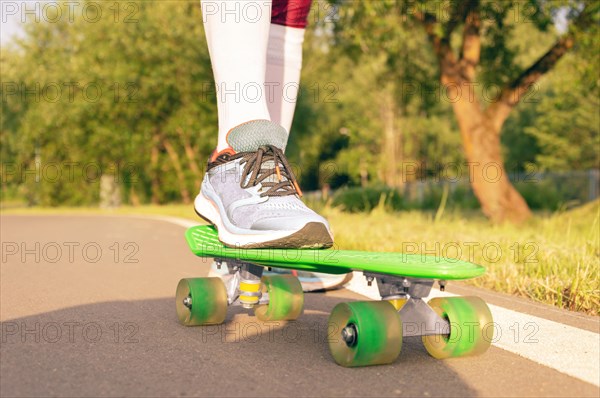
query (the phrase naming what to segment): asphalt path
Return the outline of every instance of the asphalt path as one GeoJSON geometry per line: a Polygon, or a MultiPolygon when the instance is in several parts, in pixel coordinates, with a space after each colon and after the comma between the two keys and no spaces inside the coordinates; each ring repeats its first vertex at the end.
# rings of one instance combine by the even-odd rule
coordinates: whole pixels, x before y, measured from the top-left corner
{"type": "Polygon", "coordinates": [[[338,302],[364,299],[364,297],[345,289],[324,293],[311,293],[305,295],[305,313],[298,321],[262,323],[240,308],[230,308],[225,325],[202,327],[185,327],[178,324],[175,311],[174,295],[177,282],[184,277],[205,276],[211,263],[191,255],[183,236],[184,228],[166,221],[131,217],[105,216],[1,216],[0,221],[1,242],[0,291],[1,344],[0,349],[0,396],[429,396],[600,396],[598,387],[494,346],[480,357],[437,360],[428,355],[417,337],[405,339],[400,357],[392,365],[347,369],[334,364],[327,346],[327,317],[338,302]]]}

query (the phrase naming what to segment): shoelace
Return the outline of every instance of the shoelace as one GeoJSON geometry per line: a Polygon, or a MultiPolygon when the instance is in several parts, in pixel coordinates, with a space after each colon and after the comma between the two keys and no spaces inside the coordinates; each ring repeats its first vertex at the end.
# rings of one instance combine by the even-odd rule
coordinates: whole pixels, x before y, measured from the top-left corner
{"type": "Polygon", "coordinates": [[[290,165],[281,149],[270,145],[266,145],[258,148],[257,152],[245,152],[234,155],[229,158],[233,160],[241,157],[241,163],[246,163],[242,172],[240,187],[245,188],[255,186],[260,183],[266,190],[260,194],[261,197],[268,196],[284,196],[296,194],[303,196],[298,183],[290,165]],[[263,168],[263,164],[271,161],[274,167],[267,168],[263,168]],[[269,178],[274,175],[278,178],[276,182],[269,178]]]}

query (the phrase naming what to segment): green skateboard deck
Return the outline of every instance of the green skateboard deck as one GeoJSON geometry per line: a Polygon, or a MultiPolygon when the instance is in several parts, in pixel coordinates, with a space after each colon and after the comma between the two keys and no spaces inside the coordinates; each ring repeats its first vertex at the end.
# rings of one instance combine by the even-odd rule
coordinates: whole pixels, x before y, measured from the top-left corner
{"type": "Polygon", "coordinates": [[[188,229],[185,235],[189,246],[194,254],[201,257],[209,257],[227,259],[234,259],[259,265],[336,274],[346,273],[352,271],[359,271],[404,277],[451,280],[469,279],[482,275],[485,271],[484,267],[461,260],[415,254],[409,254],[385,252],[375,252],[329,249],[325,250],[311,249],[255,249],[233,248],[227,247],[218,240],[218,234],[214,226],[200,225],[188,229]]]}

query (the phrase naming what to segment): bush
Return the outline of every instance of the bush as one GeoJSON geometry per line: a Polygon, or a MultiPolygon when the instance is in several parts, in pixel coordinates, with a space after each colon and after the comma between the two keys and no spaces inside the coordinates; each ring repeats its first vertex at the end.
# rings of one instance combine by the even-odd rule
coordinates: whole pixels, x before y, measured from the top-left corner
{"type": "MultiPolygon", "coordinates": [[[[411,210],[436,210],[441,202],[444,189],[442,185],[424,185],[419,187],[413,186],[404,193],[392,188],[384,186],[352,187],[339,190],[335,192],[332,202],[333,206],[339,207],[348,212],[367,212],[382,204],[386,210],[392,211],[411,210]]],[[[447,207],[456,207],[462,209],[475,209],[479,207],[479,203],[468,186],[455,186],[449,193],[447,201],[447,207]]]]}
{"type": "MultiPolygon", "coordinates": [[[[447,208],[470,209],[478,209],[480,205],[469,185],[459,185],[452,187],[448,185],[449,191],[446,206],[447,208]]],[[[437,210],[442,200],[444,189],[444,185],[430,185],[425,188],[422,201],[413,203],[413,208],[425,210],[437,210]]]]}
{"type": "Polygon", "coordinates": [[[524,198],[531,209],[536,210],[549,210],[554,211],[559,209],[565,204],[574,200],[572,193],[564,189],[561,190],[555,181],[547,180],[543,180],[535,183],[525,182],[515,183],[515,187],[524,198]]]}
{"type": "Polygon", "coordinates": [[[340,207],[345,211],[352,212],[366,212],[370,211],[381,204],[388,210],[401,210],[406,208],[404,201],[401,195],[397,190],[383,186],[374,186],[372,187],[354,187],[342,189],[335,192],[332,203],[333,206],[340,207]]]}
{"type": "MultiPolygon", "coordinates": [[[[332,202],[333,206],[339,207],[348,212],[368,212],[382,204],[386,210],[392,211],[409,210],[436,210],[440,205],[444,192],[444,185],[440,183],[433,183],[423,182],[407,185],[403,191],[380,185],[364,187],[349,187],[335,191],[332,202]]],[[[517,190],[524,198],[532,210],[545,210],[554,211],[579,205],[588,201],[589,182],[587,178],[578,178],[570,173],[563,176],[553,175],[549,178],[543,178],[533,181],[515,181],[514,185],[517,190]]],[[[446,208],[463,210],[479,209],[480,205],[469,184],[465,182],[454,185],[448,185],[448,195],[446,208]]]]}

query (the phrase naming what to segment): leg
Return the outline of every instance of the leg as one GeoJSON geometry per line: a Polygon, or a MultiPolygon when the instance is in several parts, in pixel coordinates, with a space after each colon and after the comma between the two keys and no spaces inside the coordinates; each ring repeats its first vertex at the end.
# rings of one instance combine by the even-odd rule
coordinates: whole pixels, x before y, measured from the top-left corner
{"type": "MultiPolygon", "coordinates": [[[[196,212],[218,228],[219,240],[231,247],[260,248],[313,248],[330,247],[333,243],[333,236],[326,220],[306,206],[300,199],[302,192],[284,153],[289,132],[282,125],[271,121],[266,98],[265,83],[270,16],[251,19],[247,9],[251,5],[255,7],[266,3],[234,1],[229,2],[202,0],[206,32],[217,89],[219,120],[219,144],[209,161],[206,175],[194,204],[196,212]],[[250,98],[248,87],[254,87],[257,96],[250,98]],[[241,18],[235,19],[236,4],[238,13],[242,9],[241,18]],[[224,7],[219,14],[218,7],[224,7]]],[[[300,18],[290,10],[308,10],[305,0],[280,1],[274,3],[273,13],[276,22],[280,18],[297,25],[306,22],[306,16],[300,18]],[[298,4],[305,4],[304,8],[298,8],[298,4]]],[[[274,45],[276,55],[279,42],[281,65],[280,71],[281,81],[298,80],[300,65],[297,58],[293,73],[288,73],[285,60],[288,53],[286,44],[288,35],[284,33],[274,45]]],[[[293,107],[280,106],[279,118],[291,122],[293,107]]],[[[301,52],[301,39],[292,47],[301,52]]],[[[283,103],[286,99],[283,91],[279,98],[283,103]]]]}
{"type": "Polygon", "coordinates": [[[264,92],[264,82],[266,70],[266,58],[270,24],[270,1],[221,1],[201,0],[203,19],[217,92],[219,127],[219,135],[217,152],[227,148],[226,135],[234,127],[251,120],[270,120],[264,92]]]}
{"type": "Polygon", "coordinates": [[[297,99],[302,62],[302,47],[307,19],[311,4],[311,0],[274,0],[267,55],[267,66],[265,82],[267,97],[267,104],[272,121],[279,124],[289,132],[291,127],[297,99]]]}

